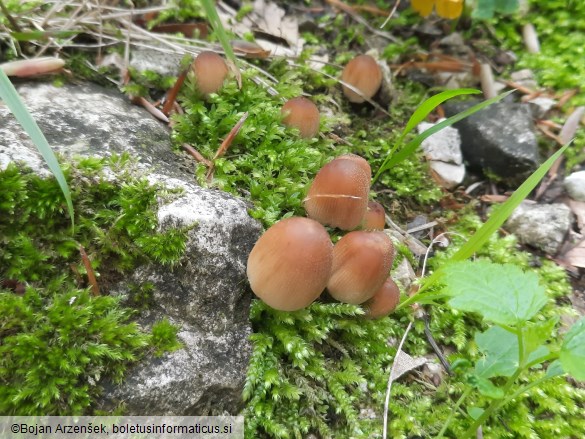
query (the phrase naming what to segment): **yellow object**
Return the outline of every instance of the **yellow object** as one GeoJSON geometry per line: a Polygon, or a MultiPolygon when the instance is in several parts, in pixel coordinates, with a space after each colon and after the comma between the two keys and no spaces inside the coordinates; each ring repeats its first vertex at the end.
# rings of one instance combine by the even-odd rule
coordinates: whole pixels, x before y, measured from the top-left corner
{"type": "Polygon", "coordinates": [[[462,13],[463,9],[463,0],[436,0],[436,11],[439,16],[443,18],[450,19],[454,19],[460,17],[462,13]]]}
{"type": "Polygon", "coordinates": [[[461,16],[463,9],[464,0],[411,0],[411,4],[414,10],[418,12],[421,16],[426,17],[432,13],[434,7],[438,16],[442,18],[451,19],[455,19],[461,16]]]}
{"type": "Polygon", "coordinates": [[[426,17],[430,15],[433,9],[435,2],[435,0],[411,0],[411,4],[414,10],[418,12],[421,16],[426,17]]]}

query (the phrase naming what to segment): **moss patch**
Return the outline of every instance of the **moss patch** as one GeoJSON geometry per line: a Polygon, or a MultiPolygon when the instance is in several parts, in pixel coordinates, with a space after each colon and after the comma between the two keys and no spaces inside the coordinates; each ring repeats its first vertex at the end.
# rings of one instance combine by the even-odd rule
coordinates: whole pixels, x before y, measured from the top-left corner
{"type": "Polygon", "coordinates": [[[131,320],[132,312],[116,297],[90,295],[87,280],[87,274],[79,253],[80,244],[84,246],[94,269],[103,294],[129,270],[144,262],[155,261],[170,265],[177,262],[185,247],[186,234],[178,229],[158,234],[156,215],[157,197],[165,194],[162,188],[149,185],[147,181],[125,175],[121,180],[111,181],[102,172],[104,166],[123,175],[127,157],[116,157],[109,159],[85,159],[65,168],[74,203],[77,226],[75,232],[71,230],[61,192],[55,179],[43,179],[12,164],[0,173],[0,339],[0,412],[7,414],[29,415],[81,414],[87,412],[92,398],[99,390],[99,380],[107,376],[120,381],[128,362],[136,360],[151,345],[157,352],[174,346],[173,338],[176,334],[163,324],[153,336],[143,333],[131,320]]]}

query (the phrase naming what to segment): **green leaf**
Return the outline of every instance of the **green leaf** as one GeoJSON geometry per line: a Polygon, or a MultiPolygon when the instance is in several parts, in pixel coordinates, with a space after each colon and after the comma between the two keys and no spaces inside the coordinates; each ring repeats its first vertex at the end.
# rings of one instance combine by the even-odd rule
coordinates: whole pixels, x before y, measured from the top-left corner
{"type": "Polygon", "coordinates": [[[547,369],[546,373],[546,377],[550,378],[563,375],[565,372],[560,361],[561,360],[556,360],[550,364],[547,369]]]}
{"type": "Polygon", "coordinates": [[[530,272],[524,272],[518,267],[510,264],[502,265],[486,261],[448,263],[442,270],[445,291],[451,298],[448,302],[453,308],[466,311],[479,313],[484,319],[504,326],[520,326],[530,319],[543,307],[547,300],[544,287],[539,284],[537,275],[530,272]]]}
{"type": "Polygon", "coordinates": [[[498,326],[493,326],[484,332],[476,334],[475,339],[479,349],[485,356],[476,363],[475,370],[477,377],[487,379],[493,377],[501,376],[510,377],[518,368],[518,340],[516,335],[498,326]]]}
{"type": "Polygon", "coordinates": [[[469,407],[467,410],[467,411],[469,415],[472,419],[476,420],[483,414],[484,410],[478,407],[469,407]]]}
{"type": "Polygon", "coordinates": [[[518,0],[494,0],[494,7],[495,11],[506,14],[510,14],[515,12],[519,9],[519,4],[518,0]]]}
{"type": "Polygon", "coordinates": [[[566,334],[561,349],[559,357],[561,363],[564,371],[568,373],[578,380],[585,381],[585,318],[581,318],[578,322],[574,324],[566,334]]]}
{"type": "Polygon", "coordinates": [[[472,13],[472,18],[476,19],[485,20],[491,19],[493,17],[495,5],[493,0],[478,0],[475,8],[472,13]]]}
{"type": "MultiPolygon", "coordinates": [[[[524,344],[524,355],[528,357],[531,354],[538,351],[543,352],[541,348],[546,341],[551,337],[554,328],[558,322],[559,318],[556,316],[547,320],[535,323],[529,323],[522,328],[524,344]]],[[[537,356],[532,359],[538,358],[537,356]]]]}
{"type": "Polygon", "coordinates": [[[498,96],[482,102],[471,107],[439,123],[421,133],[394,154],[391,153],[384,161],[374,178],[375,182],[381,173],[404,160],[415,152],[419,145],[427,138],[444,128],[450,126],[459,121],[499,101],[515,91],[514,89],[498,96]]]}
{"type": "Polygon", "coordinates": [[[55,177],[64,195],[67,205],[72,227],[74,230],[74,214],[72,201],[70,191],[67,182],[54,153],[48,143],[44,135],[33,118],[28,111],[11,82],[2,69],[0,69],[0,99],[4,101],[9,109],[29,136],[43,157],[47,165],[55,177]]]}
{"type": "Polygon", "coordinates": [[[494,399],[502,399],[505,395],[503,389],[500,388],[494,385],[490,380],[486,378],[478,377],[475,386],[481,394],[487,397],[494,399]]]}
{"type": "Polygon", "coordinates": [[[67,38],[72,37],[77,35],[82,31],[76,30],[67,30],[65,31],[37,31],[15,32],[10,33],[11,37],[18,41],[24,42],[29,41],[45,41],[51,38],[67,38]]]}

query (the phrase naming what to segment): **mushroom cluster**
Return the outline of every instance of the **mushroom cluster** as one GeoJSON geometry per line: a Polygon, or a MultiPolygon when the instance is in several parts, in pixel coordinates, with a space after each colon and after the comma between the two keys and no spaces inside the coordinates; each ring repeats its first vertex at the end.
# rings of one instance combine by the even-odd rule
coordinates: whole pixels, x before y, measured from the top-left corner
{"type": "Polygon", "coordinates": [[[248,259],[247,274],[253,292],[268,305],[278,310],[292,311],[307,307],[326,289],[331,296],[341,302],[352,304],[364,304],[368,317],[377,318],[388,314],[398,305],[399,289],[389,276],[394,257],[394,248],[390,238],[383,231],[385,214],[382,206],[374,202],[368,203],[371,175],[371,171],[367,162],[357,155],[347,154],[334,159],[321,168],[311,185],[304,203],[308,218],[294,217],[281,220],[266,231],[256,243],[248,259]],[[333,246],[325,225],[350,231],[333,246]]]}

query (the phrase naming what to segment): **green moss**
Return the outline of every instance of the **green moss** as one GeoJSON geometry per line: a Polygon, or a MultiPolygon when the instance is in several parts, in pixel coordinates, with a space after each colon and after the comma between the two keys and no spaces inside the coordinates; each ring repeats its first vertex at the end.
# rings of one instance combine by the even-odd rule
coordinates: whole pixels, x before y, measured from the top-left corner
{"type": "MultiPolygon", "coordinates": [[[[66,207],[55,179],[43,179],[12,164],[0,173],[0,339],[0,412],[7,414],[81,414],[88,411],[92,398],[99,392],[98,382],[106,376],[120,380],[128,363],[145,354],[150,346],[156,354],[175,346],[173,329],[165,321],[157,326],[152,336],[144,333],[130,320],[132,313],[119,299],[105,295],[94,297],[89,294],[86,270],[79,253],[80,244],[86,249],[102,293],[107,295],[108,287],[122,279],[126,272],[140,264],[150,261],[171,265],[177,262],[185,247],[186,235],[183,231],[157,232],[156,206],[157,198],[171,195],[160,188],[125,173],[127,157],[114,157],[109,159],[88,158],[64,167],[75,207],[77,228],[73,234],[65,212],[66,207]],[[105,166],[122,177],[116,181],[106,178],[102,171],[105,166]],[[23,295],[13,285],[26,286],[23,295]]],[[[143,294],[148,293],[148,286],[142,286],[143,294]]]]}
{"type": "Polygon", "coordinates": [[[179,328],[175,326],[166,319],[166,318],[154,324],[152,328],[152,332],[150,341],[151,345],[154,349],[154,355],[161,357],[164,353],[173,351],[182,347],[182,344],[178,341],[177,335],[179,328]]]}
{"type": "MultiPolygon", "coordinates": [[[[585,81],[585,64],[583,60],[585,53],[585,3],[577,0],[566,1],[562,0],[553,0],[544,2],[534,0],[530,1],[530,13],[524,18],[520,20],[503,19],[496,23],[496,35],[519,55],[519,60],[515,68],[529,68],[533,70],[537,77],[539,84],[557,91],[561,91],[574,88],[580,89],[585,81]],[[541,51],[537,54],[526,53],[522,43],[520,26],[525,23],[532,23],[535,27],[541,46],[541,51]]],[[[571,106],[581,105],[585,104],[585,95],[581,92],[570,101],[571,106]]]]}

